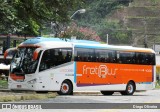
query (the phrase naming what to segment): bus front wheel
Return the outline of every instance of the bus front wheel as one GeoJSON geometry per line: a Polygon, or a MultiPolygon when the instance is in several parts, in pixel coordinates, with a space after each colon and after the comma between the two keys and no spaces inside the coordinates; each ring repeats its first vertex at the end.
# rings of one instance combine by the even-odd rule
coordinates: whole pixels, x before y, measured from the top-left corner
{"type": "Polygon", "coordinates": [[[67,80],[66,80],[62,82],[61,86],[60,91],[56,92],[60,95],[72,95],[73,93],[73,87],[71,82],[67,80]]]}
{"type": "Polygon", "coordinates": [[[104,95],[111,95],[115,92],[111,91],[102,91],[100,92],[104,95]]]}
{"type": "Polygon", "coordinates": [[[135,84],[133,82],[129,82],[126,87],[126,90],[121,92],[122,95],[133,95],[133,94],[135,91],[135,84]]]}

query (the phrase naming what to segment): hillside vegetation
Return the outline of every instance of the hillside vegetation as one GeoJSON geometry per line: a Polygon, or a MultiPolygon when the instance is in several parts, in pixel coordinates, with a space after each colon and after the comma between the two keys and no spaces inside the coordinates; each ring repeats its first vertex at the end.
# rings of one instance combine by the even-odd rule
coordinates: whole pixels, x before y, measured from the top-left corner
{"type": "Polygon", "coordinates": [[[74,19],[78,26],[88,27],[91,28],[96,31],[99,36],[100,36],[101,40],[105,42],[106,40],[106,35],[109,34],[109,44],[114,44],[129,45],[145,47],[152,47],[155,41],[156,42],[160,42],[160,32],[159,34],[160,26],[160,10],[159,8],[160,4],[160,0],[97,0],[87,0],[86,8],[87,12],[84,14],[80,14],[76,15],[74,19]]]}

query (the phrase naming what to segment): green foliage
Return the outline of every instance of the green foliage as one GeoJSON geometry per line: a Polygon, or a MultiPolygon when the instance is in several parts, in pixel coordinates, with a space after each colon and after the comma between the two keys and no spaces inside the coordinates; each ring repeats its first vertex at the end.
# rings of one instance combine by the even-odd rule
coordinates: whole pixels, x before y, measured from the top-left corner
{"type": "Polygon", "coordinates": [[[103,24],[98,25],[96,24],[97,27],[96,27],[98,34],[101,38],[102,41],[106,42],[106,36],[108,33],[109,37],[109,43],[116,44],[126,44],[130,43],[130,39],[132,34],[133,33],[129,30],[124,29],[119,22],[120,21],[110,21],[106,20],[101,22],[105,24],[103,24]]]}
{"type": "Polygon", "coordinates": [[[114,11],[115,10],[121,8],[128,5],[131,0],[119,1],[121,0],[86,0],[86,8],[87,12],[85,14],[77,15],[74,20],[77,22],[78,26],[81,26],[91,28],[96,31],[99,36],[100,36],[102,41],[106,42],[106,35],[109,34],[109,43],[114,44],[124,44],[128,43],[129,40],[131,36],[131,31],[129,31],[123,26],[121,22],[117,19],[117,21],[113,20],[107,20],[107,15],[112,15],[114,11]]]}
{"type": "Polygon", "coordinates": [[[152,4],[153,5],[157,5],[159,0],[151,0],[152,4]]]}
{"type": "Polygon", "coordinates": [[[0,78],[0,88],[5,89],[3,88],[8,88],[8,82],[5,80],[1,80],[0,78]]]}
{"type": "Polygon", "coordinates": [[[0,29],[1,33],[6,34],[10,33],[14,34],[25,35],[32,35],[36,36],[39,35],[40,30],[43,28],[44,23],[50,23],[51,21],[56,22],[64,23],[69,21],[70,18],[68,16],[69,10],[73,10],[74,9],[83,3],[83,0],[39,0],[7,0],[0,0],[0,17],[1,15],[0,22],[0,29]]]}

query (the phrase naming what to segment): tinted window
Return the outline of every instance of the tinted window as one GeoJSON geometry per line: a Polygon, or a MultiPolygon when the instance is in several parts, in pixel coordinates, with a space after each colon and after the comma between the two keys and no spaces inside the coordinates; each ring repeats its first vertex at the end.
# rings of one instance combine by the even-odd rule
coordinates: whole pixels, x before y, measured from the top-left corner
{"type": "Polygon", "coordinates": [[[99,62],[105,62],[112,63],[116,62],[116,52],[115,51],[107,50],[97,50],[96,48],[95,53],[95,58],[96,60],[94,61],[99,62]]]}
{"type": "Polygon", "coordinates": [[[128,64],[135,64],[136,62],[135,53],[133,52],[123,52],[121,51],[119,52],[117,58],[118,56],[119,63],[128,64]]]}
{"type": "Polygon", "coordinates": [[[66,63],[71,61],[72,55],[72,49],[66,48],[62,48],[58,49],[51,49],[44,51],[41,61],[39,69],[39,71],[42,71],[50,68],[56,66],[66,63]]]}
{"type": "Polygon", "coordinates": [[[134,52],[118,51],[102,49],[91,49],[79,48],[75,48],[75,61],[92,62],[97,62],[112,63],[129,64],[138,64],[151,65],[155,65],[155,54],[151,53],[146,53],[134,52]]]}
{"type": "Polygon", "coordinates": [[[94,49],[86,49],[76,48],[75,53],[75,61],[79,61],[90,62],[94,61],[94,56],[95,58],[94,53],[94,49]]]}
{"type": "Polygon", "coordinates": [[[155,54],[151,53],[136,53],[136,56],[137,64],[141,64],[150,65],[155,65],[155,54]]]}

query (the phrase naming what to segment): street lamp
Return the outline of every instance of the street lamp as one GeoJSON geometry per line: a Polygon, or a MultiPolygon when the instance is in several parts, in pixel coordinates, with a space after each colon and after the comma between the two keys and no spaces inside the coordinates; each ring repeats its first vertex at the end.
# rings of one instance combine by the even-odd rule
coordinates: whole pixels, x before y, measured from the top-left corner
{"type": "MultiPolygon", "coordinates": [[[[84,9],[80,9],[76,11],[70,16],[71,21],[73,17],[78,13],[85,13],[87,11],[84,9]]],[[[76,37],[74,36],[72,36],[71,39],[76,39],[76,37]]]]}
{"type": "Polygon", "coordinates": [[[74,14],[70,16],[70,20],[71,19],[78,13],[85,13],[87,11],[84,9],[80,9],[76,11],[73,13],[74,14]]]}
{"type": "MultiPolygon", "coordinates": [[[[56,23],[52,22],[50,23],[51,25],[51,30],[54,29],[56,33],[53,35],[56,35],[57,36],[59,32],[57,31],[61,29],[56,29],[59,27],[56,27],[60,25],[61,24],[54,22],[56,23]]],[[[70,16],[71,21],[73,17],[78,13],[85,13],[87,11],[84,9],[80,9],[76,11],[70,16]]],[[[62,29],[63,31],[60,32],[64,32],[64,30],[65,29],[62,29]]]]}

